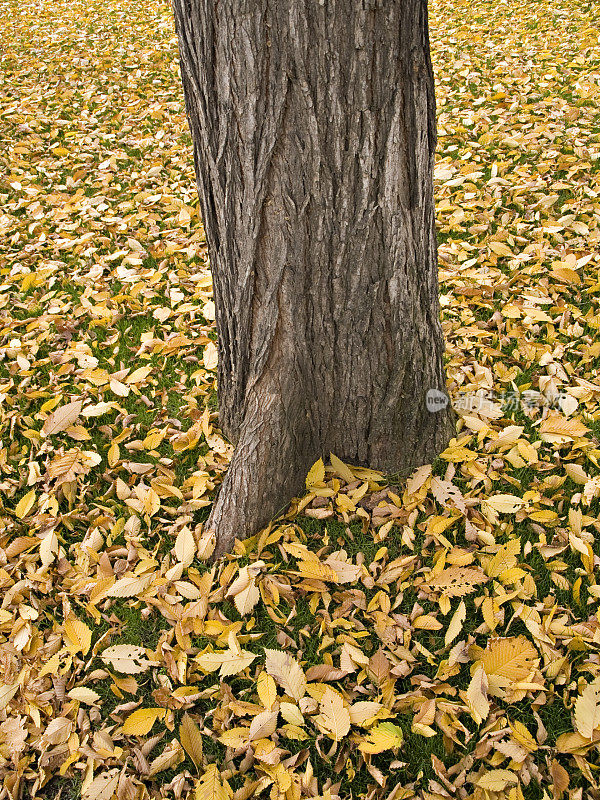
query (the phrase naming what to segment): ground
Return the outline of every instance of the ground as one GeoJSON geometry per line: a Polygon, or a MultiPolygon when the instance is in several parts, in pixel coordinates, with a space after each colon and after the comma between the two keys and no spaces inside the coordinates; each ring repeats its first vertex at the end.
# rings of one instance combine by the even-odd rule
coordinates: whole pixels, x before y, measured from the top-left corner
{"type": "Polygon", "coordinates": [[[437,0],[431,10],[440,135],[436,175],[442,305],[450,393],[459,416],[457,437],[435,463],[403,482],[335,461],[312,468],[305,493],[282,518],[215,566],[201,527],[232,450],[217,431],[214,312],[169,6],[165,2],[0,0],[4,34],[0,89],[2,254],[0,264],[0,767],[3,799],[222,798],[515,798],[600,797],[599,525],[600,459],[600,223],[599,8],[580,0],[527,3],[437,0]]]}

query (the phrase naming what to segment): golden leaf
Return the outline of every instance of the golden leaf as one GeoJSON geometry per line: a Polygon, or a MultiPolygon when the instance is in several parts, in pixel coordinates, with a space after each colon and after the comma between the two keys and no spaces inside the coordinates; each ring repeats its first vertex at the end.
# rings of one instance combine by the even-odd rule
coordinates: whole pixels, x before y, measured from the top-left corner
{"type": "Polygon", "coordinates": [[[227,781],[221,781],[219,770],[216,764],[211,763],[196,785],[195,792],[195,800],[229,800],[233,797],[233,793],[227,781]]]}
{"type": "Polygon", "coordinates": [[[82,655],[86,655],[91,645],[92,633],[86,624],[74,616],[70,616],[65,623],[65,633],[67,637],[67,646],[70,652],[74,654],[81,651],[82,655]]]}
{"type": "Polygon", "coordinates": [[[322,458],[320,458],[313,464],[306,477],[306,487],[308,491],[316,484],[324,483],[325,477],[325,467],[322,458]]]}
{"type": "Polygon", "coordinates": [[[200,730],[189,714],[185,712],[179,730],[179,737],[181,744],[197,768],[199,768],[202,762],[203,747],[202,744],[202,736],[200,730]]]}
{"type": "Polygon", "coordinates": [[[261,672],[258,677],[257,684],[257,692],[262,705],[269,711],[277,699],[277,694],[276,685],[273,677],[266,672],[261,672]]]}
{"type": "Polygon", "coordinates": [[[135,711],[128,716],[122,727],[123,734],[127,735],[144,736],[150,731],[157,719],[164,718],[166,711],[164,708],[143,708],[135,711]]]}

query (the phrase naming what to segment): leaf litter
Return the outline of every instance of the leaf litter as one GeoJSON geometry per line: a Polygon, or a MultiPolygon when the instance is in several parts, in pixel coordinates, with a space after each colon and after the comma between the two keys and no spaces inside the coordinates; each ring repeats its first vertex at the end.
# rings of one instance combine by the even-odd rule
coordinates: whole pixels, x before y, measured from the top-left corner
{"type": "Polygon", "coordinates": [[[437,0],[432,7],[432,46],[437,75],[439,141],[436,174],[441,293],[450,392],[459,415],[458,434],[438,460],[402,482],[333,458],[310,469],[306,493],[284,515],[216,566],[208,562],[213,546],[202,523],[232,451],[216,426],[214,305],[203,230],[198,217],[191,146],[184,117],[171,12],[167,3],[67,2],[24,4],[2,0],[5,35],[0,102],[2,137],[0,304],[0,767],[3,799],[65,797],[92,800],[299,798],[579,798],[600,796],[599,523],[600,343],[599,16],[592,3],[534,0],[521,15],[507,2],[437,0]]]}

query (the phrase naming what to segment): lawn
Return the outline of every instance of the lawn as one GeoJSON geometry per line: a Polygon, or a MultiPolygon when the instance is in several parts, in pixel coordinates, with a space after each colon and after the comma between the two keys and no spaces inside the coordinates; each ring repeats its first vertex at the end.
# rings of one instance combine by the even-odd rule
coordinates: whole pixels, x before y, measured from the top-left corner
{"type": "Polygon", "coordinates": [[[436,175],[441,292],[449,387],[458,416],[457,436],[435,462],[403,480],[339,462],[317,463],[307,477],[307,490],[277,521],[213,566],[203,523],[232,451],[218,430],[214,306],[179,77],[176,41],[168,2],[112,0],[0,0],[4,36],[0,80],[0,746],[1,798],[225,800],[246,798],[347,800],[599,798],[600,757],[600,518],[600,7],[581,0],[509,2],[436,0],[431,10],[433,56],[437,78],[439,140],[436,175]]]}

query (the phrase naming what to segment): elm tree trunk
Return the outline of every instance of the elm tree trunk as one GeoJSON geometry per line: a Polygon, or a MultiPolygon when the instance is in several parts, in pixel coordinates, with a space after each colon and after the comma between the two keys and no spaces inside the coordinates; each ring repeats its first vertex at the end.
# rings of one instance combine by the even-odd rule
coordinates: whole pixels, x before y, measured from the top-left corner
{"type": "Polygon", "coordinates": [[[443,346],[439,309],[432,169],[436,138],[434,84],[429,50],[426,0],[174,0],[186,108],[194,145],[197,181],[214,282],[219,361],[218,380],[220,426],[237,448],[206,527],[217,534],[217,555],[230,549],[234,540],[256,533],[301,490],[307,470],[318,457],[334,453],[345,461],[403,474],[433,459],[447,443],[453,429],[452,409],[428,410],[425,397],[429,389],[444,391],[443,346]]]}

